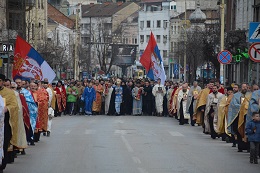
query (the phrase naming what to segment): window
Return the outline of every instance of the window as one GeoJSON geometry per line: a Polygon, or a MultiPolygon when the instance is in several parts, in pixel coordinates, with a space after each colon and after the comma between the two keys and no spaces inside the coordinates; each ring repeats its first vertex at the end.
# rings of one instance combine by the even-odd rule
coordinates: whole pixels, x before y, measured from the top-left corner
{"type": "Polygon", "coordinates": [[[41,23],[39,23],[38,28],[38,40],[42,39],[41,38],[41,31],[40,33],[41,27],[41,23]]]}
{"type": "Polygon", "coordinates": [[[57,47],[59,44],[59,40],[60,42],[59,37],[59,32],[57,29],[56,38],[57,47]]]}
{"type": "Polygon", "coordinates": [[[166,58],[167,56],[167,50],[163,50],[163,58],[166,58]]]}
{"type": "Polygon", "coordinates": [[[149,21],[147,21],[147,28],[150,28],[151,26],[151,22],[149,21]]]}
{"type": "Polygon", "coordinates": [[[173,52],[174,48],[174,42],[171,42],[171,44],[170,51],[173,52]]]}
{"type": "Polygon", "coordinates": [[[42,24],[41,26],[41,32],[42,40],[44,37],[44,33],[43,35],[44,32],[43,31],[44,29],[42,24]]]}
{"type": "Polygon", "coordinates": [[[163,35],[163,43],[167,43],[167,35],[163,35]]]}
{"type": "Polygon", "coordinates": [[[146,35],[146,41],[148,44],[150,37],[150,35],[146,35]]]}
{"type": "Polygon", "coordinates": [[[174,34],[178,33],[177,32],[177,28],[178,27],[174,26],[174,34]]]}
{"type": "MultiPolygon", "coordinates": [[[[9,13],[9,29],[17,30],[21,30],[23,25],[22,26],[23,16],[19,14],[21,13],[9,13]]],[[[28,28],[30,28],[29,26],[28,28]]]]}
{"type": "Polygon", "coordinates": [[[176,50],[177,46],[177,42],[174,42],[174,47],[176,50]]]}
{"type": "Polygon", "coordinates": [[[35,32],[34,24],[32,24],[32,37],[33,41],[34,39],[35,34],[34,36],[35,32]]]}
{"type": "Polygon", "coordinates": [[[167,27],[168,20],[167,22],[167,20],[163,20],[163,28],[166,29],[167,27]]]}
{"type": "Polygon", "coordinates": [[[156,35],[156,39],[157,43],[160,43],[160,35],[156,35]]]}
{"type": "Polygon", "coordinates": [[[135,38],[134,43],[135,44],[137,44],[137,38],[135,38]]]}
{"type": "Polygon", "coordinates": [[[140,21],[140,28],[143,29],[144,27],[144,21],[140,21]]]}
{"type": "Polygon", "coordinates": [[[41,5],[41,0],[37,0],[38,2],[38,9],[40,9],[41,5]]]}
{"type": "Polygon", "coordinates": [[[140,43],[143,43],[144,41],[144,35],[140,35],[140,43]]]}
{"type": "Polygon", "coordinates": [[[82,44],[83,46],[87,46],[90,42],[90,37],[82,37],[81,41],[82,39],[82,44]]]}
{"type": "MultiPolygon", "coordinates": [[[[104,23],[104,29],[107,30],[111,29],[112,27],[112,23],[104,23]]],[[[88,30],[90,26],[91,25],[88,25],[88,30]]]]}
{"type": "Polygon", "coordinates": [[[41,8],[44,9],[44,0],[41,0],[41,8]]]}
{"type": "Polygon", "coordinates": [[[161,28],[161,20],[157,20],[157,28],[161,28]]]}
{"type": "Polygon", "coordinates": [[[171,7],[172,10],[176,10],[176,5],[174,5],[172,6],[171,7]]]}

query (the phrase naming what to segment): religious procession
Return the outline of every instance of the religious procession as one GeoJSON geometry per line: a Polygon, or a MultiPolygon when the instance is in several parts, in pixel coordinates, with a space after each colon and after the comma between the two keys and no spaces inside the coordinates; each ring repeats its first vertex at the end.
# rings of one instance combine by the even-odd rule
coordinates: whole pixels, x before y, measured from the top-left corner
{"type": "Polygon", "coordinates": [[[101,79],[86,79],[79,81],[73,79],[49,83],[47,78],[43,81],[31,80],[22,80],[18,78],[13,82],[2,74],[0,76],[0,86],[1,136],[1,170],[5,169],[6,164],[14,162],[14,160],[19,154],[26,155],[25,149],[29,146],[33,146],[39,141],[41,136],[50,137],[53,117],[81,115],[89,116],[98,115],[118,116],[123,115],[170,117],[175,118],[179,121],[179,125],[201,126],[204,133],[213,139],[220,138],[221,140],[232,144],[232,147],[237,147],[239,152],[245,151],[250,152],[250,163],[258,163],[260,136],[260,129],[259,106],[260,91],[257,85],[249,86],[246,82],[240,85],[233,83],[232,86],[226,87],[222,86],[219,81],[210,81],[207,85],[203,86],[195,80],[191,86],[187,83],[178,83],[170,81],[166,81],[162,85],[160,77],[156,81],[147,79],[124,79],[114,78],[105,80],[101,79]]]}

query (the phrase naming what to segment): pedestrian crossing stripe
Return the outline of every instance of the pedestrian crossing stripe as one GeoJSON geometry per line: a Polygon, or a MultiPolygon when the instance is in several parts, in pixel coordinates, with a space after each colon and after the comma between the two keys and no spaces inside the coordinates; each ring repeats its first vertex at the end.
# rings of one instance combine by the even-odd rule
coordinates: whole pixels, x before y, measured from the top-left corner
{"type": "Polygon", "coordinates": [[[252,22],[250,23],[249,32],[249,42],[260,42],[260,22],[252,22]]]}

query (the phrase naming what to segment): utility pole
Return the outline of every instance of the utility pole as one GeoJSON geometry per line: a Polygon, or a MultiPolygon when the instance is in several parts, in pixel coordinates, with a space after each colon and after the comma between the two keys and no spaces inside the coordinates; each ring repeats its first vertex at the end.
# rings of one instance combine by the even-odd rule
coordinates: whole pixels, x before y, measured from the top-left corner
{"type": "MultiPolygon", "coordinates": [[[[220,3],[221,13],[221,39],[220,48],[222,52],[224,49],[224,29],[225,25],[224,23],[225,15],[224,17],[225,11],[225,4],[224,0],[222,0],[221,5],[220,3]]],[[[220,63],[220,81],[223,85],[224,81],[224,65],[220,63]]]]}
{"type": "Polygon", "coordinates": [[[37,40],[39,37],[39,33],[40,35],[39,30],[40,32],[40,27],[38,23],[38,10],[39,4],[37,3],[40,3],[36,0],[35,3],[36,3],[35,6],[35,21],[34,25],[35,29],[34,34],[34,41],[35,39],[34,46],[34,47],[37,51],[37,46],[38,42],[37,41],[39,40],[37,40]]]}
{"type": "Polygon", "coordinates": [[[187,71],[186,66],[187,62],[186,61],[187,57],[186,50],[187,45],[186,47],[187,41],[187,29],[186,31],[187,27],[187,15],[186,10],[187,12],[186,0],[185,1],[185,21],[184,36],[184,68],[183,66],[184,72],[184,82],[187,82],[186,69],[187,71]]]}
{"type": "Polygon", "coordinates": [[[78,64],[77,66],[78,58],[78,17],[79,11],[80,10],[76,9],[76,17],[75,32],[75,44],[74,59],[74,79],[77,80],[78,78],[78,74],[77,76],[78,70],[78,64]]]}

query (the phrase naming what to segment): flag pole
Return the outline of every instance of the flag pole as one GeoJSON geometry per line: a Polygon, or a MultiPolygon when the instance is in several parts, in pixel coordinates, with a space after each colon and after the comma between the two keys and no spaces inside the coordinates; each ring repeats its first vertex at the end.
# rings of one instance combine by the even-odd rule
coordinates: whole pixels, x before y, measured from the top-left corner
{"type": "Polygon", "coordinates": [[[184,72],[184,82],[187,82],[186,69],[186,61],[187,57],[186,50],[187,34],[186,27],[187,29],[187,20],[186,22],[187,18],[187,12],[186,14],[187,9],[186,4],[186,0],[185,1],[185,21],[184,36],[184,68],[183,66],[184,72]]]}

